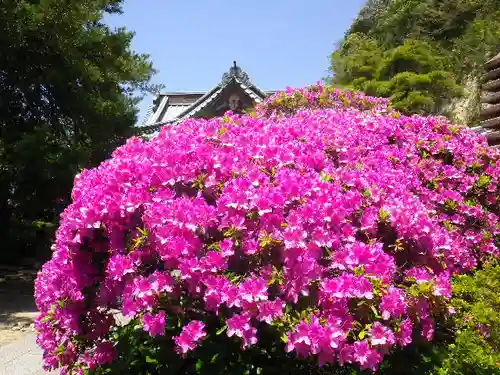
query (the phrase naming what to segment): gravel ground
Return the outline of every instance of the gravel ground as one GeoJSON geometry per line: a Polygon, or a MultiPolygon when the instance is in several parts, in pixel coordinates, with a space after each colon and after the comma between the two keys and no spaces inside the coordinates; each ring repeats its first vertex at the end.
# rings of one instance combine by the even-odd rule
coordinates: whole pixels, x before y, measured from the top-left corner
{"type": "Polygon", "coordinates": [[[0,375],[56,375],[57,371],[51,372],[45,372],[42,367],[42,354],[41,349],[37,346],[34,333],[26,333],[23,337],[12,343],[0,347],[0,375]]]}
{"type": "Polygon", "coordinates": [[[33,282],[36,276],[36,270],[9,268],[2,267],[0,270],[0,347],[23,338],[26,335],[33,332],[33,322],[37,315],[37,312],[33,297],[33,282]]]}

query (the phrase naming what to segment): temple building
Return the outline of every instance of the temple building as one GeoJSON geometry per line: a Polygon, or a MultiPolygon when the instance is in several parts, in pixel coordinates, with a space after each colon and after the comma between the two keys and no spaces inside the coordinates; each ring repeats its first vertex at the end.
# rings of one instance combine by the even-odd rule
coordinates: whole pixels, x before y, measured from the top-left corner
{"type": "Polygon", "coordinates": [[[481,103],[482,101],[481,120],[480,126],[476,127],[475,129],[487,137],[489,144],[500,148],[500,53],[486,63],[485,68],[486,72],[483,79],[481,103]]]}
{"type": "Polygon", "coordinates": [[[252,107],[257,104],[261,103],[268,95],[272,95],[275,91],[263,91],[251,82],[247,73],[242,70],[234,61],[233,65],[228,72],[224,73],[220,82],[212,89],[207,92],[167,92],[161,93],[154,99],[153,103],[148,112],[144,121],[140,126],[140,132],[145,135],[156,133],[162,125],[174,125],[188,118],[209,118],[223,115],[225,112],[230,110],[237,113],[241,113],[245,110],[252,107]]]}

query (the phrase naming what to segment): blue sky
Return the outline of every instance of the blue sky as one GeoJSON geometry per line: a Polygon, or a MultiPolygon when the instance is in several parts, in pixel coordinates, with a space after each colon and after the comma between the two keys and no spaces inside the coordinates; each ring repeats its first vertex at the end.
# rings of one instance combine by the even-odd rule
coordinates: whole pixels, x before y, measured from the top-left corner
{"type": "MultiPolygon", "coordinates": [[[[317,82],[327,74],[328,57],[364,4],[365,0],[252,0],[247,1],[213,0],[125,0],[124,14],[105,18],[111,26],[124,26],[136,32],[133,47],[137,52],[150,54],[154,67],[160,71],[154,78],[154,83],[163,83],[167,91],[201,91],[210,89],[219,83],[222,74],[228,70],[234,60],[247,72],[254,84],[265,90],[281,89],[288,86],[298,87],[317,82]]],[[[141,103],[140,121],[153,98],[148,97],[141,103]]]]}

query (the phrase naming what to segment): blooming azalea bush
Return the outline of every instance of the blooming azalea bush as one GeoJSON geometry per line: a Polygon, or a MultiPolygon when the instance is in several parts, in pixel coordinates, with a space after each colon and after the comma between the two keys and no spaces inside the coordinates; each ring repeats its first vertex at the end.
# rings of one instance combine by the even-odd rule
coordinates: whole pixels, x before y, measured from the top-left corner
{"type": "Polygon", "coordinates": [[[148,142],[133,137],[100,166],[77,175],[70,206],[64,211],[53,248],[53,257],[41,270],[35,285],[36,302],[41,314],[35,325],[47,368],[62,367],[63,374],[114,373],[260,373],[290,366],[286,373],[311,373],[348,366],[371,371],[377,370],[385,358],[414,343],[431,340],[453,313],[451,278],[472,270],[499,253],[499,151],[488,147],[485,140],[466,128],[452,124],[439,117],[403,116],[387,107],[387,101],[318,85],[302,90],[288,90],[271,97],[250,116],[229,115],[211,120],[190,119],[175,127],[164,127],[158,136],[148,142]]]}
{"type": "Polygon", "coordinates": [[[320,84],[300,89],[288,88],[286,90],[277,92],[267,99],[264,104],[257,106],[256,111],[260,116],[266,117],[278,114],[284,114],[288,115],[296,113],[298,109],[322,109],[327,108],[340,110],[344,110],[348,108],[362,110],[360,111],[370,110],[378,112],[390,112],[389,99],[372,97],[368,96],[361,92],[357,91],[339,89],[332,86],[325,86],[320,84]]]}

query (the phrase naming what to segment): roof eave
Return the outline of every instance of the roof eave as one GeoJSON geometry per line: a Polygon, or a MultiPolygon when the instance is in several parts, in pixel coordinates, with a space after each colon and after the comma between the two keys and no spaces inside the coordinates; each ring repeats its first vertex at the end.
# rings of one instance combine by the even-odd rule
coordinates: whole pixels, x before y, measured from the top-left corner
{"type": "Polygon", "coordinates": [[[206,107],[227,85],[218,85],[215,87],[200,98],[185,110],[179,114],[179,116],[174,121],[174,123],[178,123],[182,121],[187,117],[190,117],[197,113],[202,109],[206,107]]]}

